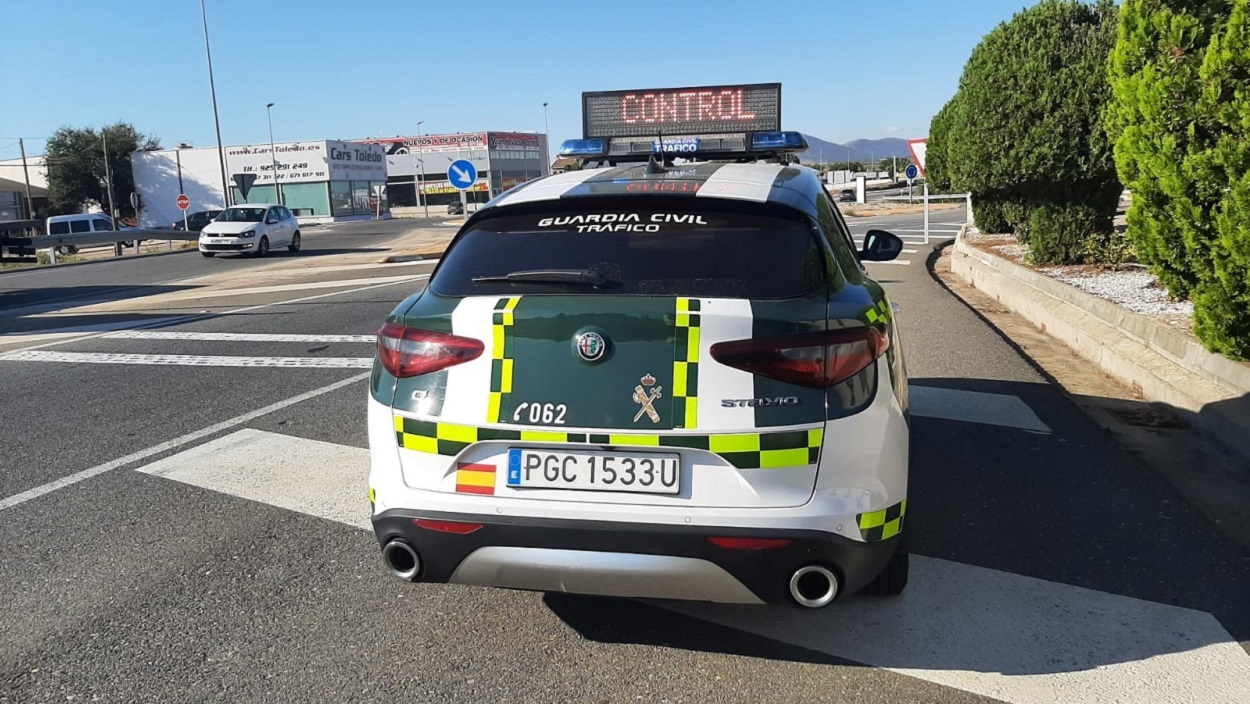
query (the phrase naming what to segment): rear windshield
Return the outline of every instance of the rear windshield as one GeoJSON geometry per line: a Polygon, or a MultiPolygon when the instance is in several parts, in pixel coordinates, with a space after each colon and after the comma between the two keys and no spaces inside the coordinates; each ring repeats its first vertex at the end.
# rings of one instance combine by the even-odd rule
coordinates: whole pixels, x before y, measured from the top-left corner
{"type": "Polygon", "coordinates": [[[614,207],[592,210],[568,210],[491,218],[478,223],[447,252],[429,288],[437,294],[451,296],[563,293],[780,299],[808,294],[825,284],[824,259],[809,227],[796,214],[794,219],[719,209],[690,210],[688,204],[677,208],[637,209],[614,207]],[[600,287],[555,283],[508,282],[473,282],[477,278],[554,269],[593,272],[610,282],[600,287]]]}

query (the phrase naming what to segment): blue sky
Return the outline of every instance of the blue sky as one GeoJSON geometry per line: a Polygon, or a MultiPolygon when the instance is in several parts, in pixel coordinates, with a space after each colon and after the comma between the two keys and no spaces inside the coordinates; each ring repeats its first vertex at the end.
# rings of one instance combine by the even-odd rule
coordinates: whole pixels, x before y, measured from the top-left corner
{"type": "MultiPolygon", "coordinates": [[[[1025,0],[860,0],[722,0],[563,0],[436,2],[418,0],[206,0],[223,139],[226,145],[268,141],[265,104],[272,101],[276,140],[415,135],[419,119],[424,133],[485,130],[541,131],[546,101],[553,143],[581,135],[581,91],[758,82],[783,82],[783,126],[837,142],[861,138],[925,136],[930,118],[954,92],[965,60],[982,35],[1023,7],[1025,0]]],[[[16,157],[16,137],[26,137],[30,153],[40,153],[45,138],[61,125],[95,126],[123,119],[170,147],[181,141],[210,147],[215,141],[198,0],[9,0],[4,3],[5,35],[0,51],[6,109],[0,111],[0,158],[16,157]]]]}

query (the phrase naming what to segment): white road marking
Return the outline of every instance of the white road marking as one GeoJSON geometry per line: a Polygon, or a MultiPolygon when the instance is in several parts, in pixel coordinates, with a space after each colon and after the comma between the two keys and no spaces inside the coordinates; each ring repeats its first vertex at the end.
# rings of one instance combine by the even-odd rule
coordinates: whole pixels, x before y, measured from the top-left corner
{"type": "Polygon", "coordinates": [[[363,529],[370,528],[370,511],[367,497],[369,450],[334,443],[304,439],[252,429],[243,429],[138,469],[137,471],[335,521],[363,529]]]}
{"type": "MultiPolygon", "coordinates": [[[[908,592],[896,599],[849,598],[821,611],[654,601],[661,608],[860,663],[1015,704],[1069,704],[1073,702],[1195,702],[1230,704],[1250,701],[1250,657],[1211,614],[954,562],[913,555],[908,592]]],[[[366,529],[369,516],[365,495],[369,462],[367,450],[245,429],[137,470],[226,494],[366,529]]]]}
{"type": "Polygon", "coordinates": [[[910,266],[912,262],[910,260],[902,259],[895,259],[897,260],[885,261],[865,261],[864,264],[870,265],[874,264],[889,265],[910,266]]]}
{"type": "Polygon", "coordinates": [[[1041,421],[1029,406],[1017,396],[913,385],[909,389],[911,415],[1000,426],[1042,433],[1050,433],[1051,429],[1041,421]]]}
{"type": "MultiPolygon", "coordinates": [[[[924,233],[924,228],[916,229],[907,229],[897,228],[890,231],[896,233],[924,233]]],[[[932,234],[956,234],[961,230],[954,230],[936,229],[931,227],[929,231],[932,234]]]]}
{"type": "Polygon", "coordinates": [[[348,279],[242,288],[207,290],[196,289],[160,294],[162,300],[206,299],[259,294],[356,286],[371,283],[376,285],[408,282],[428,278],[428,275],[401,275],[401,276],[348,279]]]}
{"type": "Polygon", "coordinates": [[[109,334],[104,337],[112,339],[177,340],[211,341],[216,342],[289,342],[312,343],[375,343],[376,335],[297,334],[260,334],[162,331],[141,331],[129,330],[109,334]]]}
{"type": "Polygon", "coordinates": [[[263,357],[198,355],[65,352],[37,350],[23,350],[0,355],[0,361],[69,363],[84,364],[117,364],[163,366],[234,367],[347,369],[368,368],[372,367],[372,358],[312,357],[263,357]]]}
{"type": "MultiPolygon", "coordinates": [[[[147,321],[133,321],[129,329],[142,329],[167,326],[244,313],[276,306],[298,303],[361,292],[406,282],[398,281],[371,285],[342,291],[337,291],[255,305],[214,313],[197,314],[147,321]]],[[[25,350],[35,350],[103,336],[107,333],[92,333],[79,336],[56,340],[23,348],[25,350]]],[[[42,331],[41,335],[78,329],[76,326],[42,331]]],[[[429,276],[419,276],[414,279],[423,279],[429,276]]]]}
{"type": "Polygon", "coordinates": [[[0,500],[0,511],[14,507],[49,493],[99,475],[203,439],[219,432],[225,431],[269,414],[368,379],[371,374],[365,373],[347,378],[234,417],[227,420],[93,467],[0,500]]]}
{"type": "MultiPolygon", "coordinates": [[[[23,341],[52,340],[69,337],[80,337],[97,333],[107,333],[111,331],[133,329],[137,322],[133,320],[81,325],[36,332],[16,332],[0,334],[0,343],[7,343],[13,341],[23,341]]],[[[144,319],[141,324],[154,326],[169,324],[182,320],[181,315],[163,318],[154,319],[144,319]]]]}
{"type": "Polygon", "coordinates": [[[895,599],[853,598],[818,612],[662,602],[656,605],[703,620],[1013,704],[1069,704],[1073,702],[1109,702],[1234,704],[1250,701],[1250,657],[1214,617],[1206,613],[913,554],[907,592],[895,599]]]}

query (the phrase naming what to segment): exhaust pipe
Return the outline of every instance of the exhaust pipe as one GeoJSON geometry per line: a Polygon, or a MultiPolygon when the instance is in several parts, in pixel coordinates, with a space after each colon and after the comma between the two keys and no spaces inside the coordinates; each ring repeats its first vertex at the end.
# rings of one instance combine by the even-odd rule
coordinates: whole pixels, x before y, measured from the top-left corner
{"type": "Polygon", "coordinates": [[[416,581],[421,569],[421,559],[413,547],[405,541],[398,539],[394,539],[385,544],[382,550],[382,558],[389,570],[397,577],[406,581],[416,581]]]}
{"type": "Polygon", "coordinates": [[[800,568],[793,574],[789,582],[790,594],[797,604],[804,607],[814,609],[824,607],[833,601],[838,592],[839,585],[838,580],[834,573],[825,567],[817,565],[809,565],[800,568]]]}

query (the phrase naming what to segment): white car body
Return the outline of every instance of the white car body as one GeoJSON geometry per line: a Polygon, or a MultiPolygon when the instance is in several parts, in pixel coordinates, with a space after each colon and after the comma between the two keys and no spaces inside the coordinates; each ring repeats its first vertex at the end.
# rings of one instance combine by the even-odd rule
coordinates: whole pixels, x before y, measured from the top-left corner
{"type": "Polygon", "coordinates": [[[293,251],[299,250],[300,234],[298,221],[285,206],[269,204],[245,204],[228,207],[202,230],[198,242],[198,250],[207,256],[219,253],[250,253],[262,256],[273,248],[287,247],[293,251]]]}

